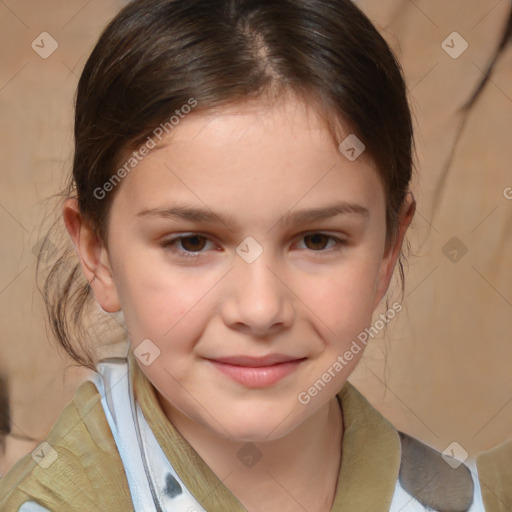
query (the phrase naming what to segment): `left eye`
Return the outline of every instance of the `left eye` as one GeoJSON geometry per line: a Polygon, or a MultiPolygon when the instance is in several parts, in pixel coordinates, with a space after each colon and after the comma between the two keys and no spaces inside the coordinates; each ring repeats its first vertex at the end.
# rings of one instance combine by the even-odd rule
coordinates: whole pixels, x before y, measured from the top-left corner
{"type": "MultiPolygon", "coordinates": [[[[160,244],[165,248],[171,248],[173,252],[178,252],[180,256],[189,257],[196,257],[200,255],[209,241],[207,237],[197,234],[190,234],[192,235],[181,236],[170,239],[160,244]],[[181,245],[182,250],[175,248],[178,243],[181,245]]],[[[324,252],[330,249],[334,246],[344,246],[346,242],[334,236],[316,232],[303,235],[301,237],[305,242],[306,247],[314,252],[324,252]],[[335,242],[330,248],[326,247],[329,241],[335,242]]]]}
{"type": "Polygon", "coordinates": [[[305,241],[308,240],[317,248],[311,250],[315,252],[324,251],[326,250],[325,246],[327,241],[331,240],[335,242],[335,245],[341,246],[345,242],[336,237],[322,233],[313,233],[311,234],[307,234],[302,237],[305,241]]]}

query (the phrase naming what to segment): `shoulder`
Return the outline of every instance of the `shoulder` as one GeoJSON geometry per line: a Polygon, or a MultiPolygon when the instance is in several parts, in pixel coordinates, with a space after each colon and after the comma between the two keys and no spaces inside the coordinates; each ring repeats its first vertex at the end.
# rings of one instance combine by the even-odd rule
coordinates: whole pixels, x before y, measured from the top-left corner
{"type": "Polygon", "coordinates": [[[476,465],[478,469],[479,480],[482,488],[482,494],[484,501],[491,511],[505,511],[512,510],[512,439],[509,440],[487,451],[480,453],[476,458],[476,465]]]}
{"type": "Polygon", "coordinates": [[[476,469],[471,470],[468,466],[455,458],[441,453],[415,438],[399,431],[402,448],[401,462],[397,490],[398,494],[406,492],[418,504],[426,508],[410,508],[410,510],[432,510],[442,512],[463,512],[484,511],[476,469]]]}
{"type": "Polygon", "coordinates": [[[99,507],[108,510],[131,510],[131,502],[123,466],[101,404],[101,397],[93,383],[86,380],[78,389],[73,399],[63,410],[45,440],[31,453],[20,459],[0,481],[0,511],[5,512],[17,512],[24,502],[34,502],[52,511],[81,512],[99,507]]]}
{"type": "Polygon", "coordinates": [[[393,500],[390,512],[422,512],[426,511],[449,512],[484,512],[476,468],[464,464],[453,457],[449,457],[415,438],[398,430],[387,420],[348,382],[338,396],[341,400],[345,427],[344,435],[346,442],[353,445],[351,452],[345,451],[345,459],[356,449],[358,460],[366,459],[363,475],[367,477],[375,467],[380,468],[376,472],[375,485],[386,489],[386,495],[393,500]]]}

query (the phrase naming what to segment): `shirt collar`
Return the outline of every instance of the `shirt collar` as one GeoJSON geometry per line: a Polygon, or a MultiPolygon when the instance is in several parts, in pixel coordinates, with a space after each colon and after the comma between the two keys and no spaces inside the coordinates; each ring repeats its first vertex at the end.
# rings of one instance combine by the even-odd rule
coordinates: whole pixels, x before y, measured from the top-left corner
{"type": "MultiPolygon", "coordinates": [[[[400,439],[397,431],[363,396],[348,380],[337,395],[342,408],[344,427],[341,464],[335,496],[331,512],[354,512],[372,510],[372,512],[387,512],[390,506],[398,477],[400,467],[401,449],[400,439]]],[[[182,481],[205,510],[222,510],[226,512],[246,512],[245,508],[209,467],[166,417],[158,401],[155,389],[138,365],[131,349],[128,353],[131,382],[138,402],[146,419],[162,449],[182,481]]]]}

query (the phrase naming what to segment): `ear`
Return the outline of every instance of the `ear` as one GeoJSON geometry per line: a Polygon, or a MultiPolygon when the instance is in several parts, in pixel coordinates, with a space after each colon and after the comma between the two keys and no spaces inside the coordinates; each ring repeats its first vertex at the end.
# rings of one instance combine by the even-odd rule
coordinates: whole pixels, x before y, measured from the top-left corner
{"type": "Polygon", "coordinates": [[[388,248],[383,257],[380,267],[379,273],[376,284],[374,306],[374,311],[387,292],[393,273],[394,269],[400,254],[406,232],[414,216],[416,209],[416,202],[412,193],[409,191],[404,200],[399,217],[399,221],[398,234],[393,244],[388,248]]]}
{"type": "Polygon", "coordinates": [[[62,211],[65,224],[80,259],[83,273],[89,282],[99,305],[106,312],[111,313],[118,312],[121,308],[109,260],[107,251],[100,239],[80,212],[77,199],[68,199],[64,203],[62,211]]]}

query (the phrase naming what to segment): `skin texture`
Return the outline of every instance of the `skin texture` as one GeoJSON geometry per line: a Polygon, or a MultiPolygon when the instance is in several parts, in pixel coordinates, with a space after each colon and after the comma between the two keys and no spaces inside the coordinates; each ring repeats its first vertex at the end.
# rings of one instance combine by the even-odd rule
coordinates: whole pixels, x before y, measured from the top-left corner
{"type": "Polygon", "coordinates": [[[298,394],[308,389],[345,352],[359,333],[371,324],[372,314],[385,294],[416,204],[409,193],[402,212],[399,238],[385,253],[385,195],[373,162],[364,153],[353,163],[337,150],[325,126],[313,109],[294,98],[276,104],[244,103],[207,114],[192,113],[118,185],[109,220],[108,249],[98,240],[80,215],[75,199],[68,200],[63,209],[64,219],[98,303],[107,313],[122,309],[133,349],[148,338],[161,352],[149,367],[138,363],[158,392],[160,404],[168,418],[248,510],[295,510],[298,502],[311,511],[329,510],[334,497],[341,455],[342,415],[335,396],[361,358],[362,350],[307,404],[299,403],[298,394]],[[241,355],[260,356],[277,353],[304,359],[291,374],[271,386],[259,388],[243,385],[222,374],[207,358],[241,355]],[[227,216],[226,223],[193,222],[137,213],[178,202],[227,216]],[[340,200],[366,207],[368,214],[346,213],[324,220],[285,224],[283,217],[298,210],[318,208],[340,200]],[[260,463],[243,472],[235,455],[248,441],[254,443],[263,454],[260,463]],[[253,237],[264,251],[250,264],[235,251],[247,237],[253,237]],[[207,238],[181,240],[163,248],[173,236],[197,234],[207,238]],[[308,237],[316,233],[329,236],[308,237]]]}

